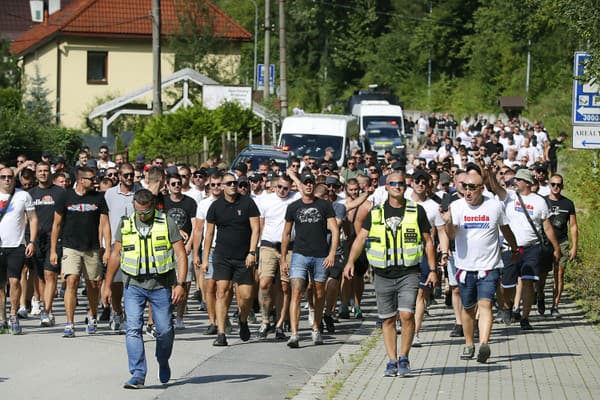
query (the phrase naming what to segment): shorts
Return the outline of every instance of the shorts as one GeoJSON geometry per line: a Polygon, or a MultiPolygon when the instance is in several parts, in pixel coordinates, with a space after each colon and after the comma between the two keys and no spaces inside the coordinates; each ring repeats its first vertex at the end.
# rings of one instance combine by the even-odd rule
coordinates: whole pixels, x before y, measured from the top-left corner
{"type": "MultiPolygon", "coordinates": [[[[278,276],[281,281],[288,282],[290,281],[289,273],[283,273],[280,268],[280,264],[281,256],[280,252],[273,248],[264,246],[261,246],[260,251],[259,265],[258,270],[259,278],[274,279],[278,276]]],[[[287,253],[286,260],[289,266],[292,258],[292,252],[287,253]]]]}
{"type": "MultiPolygon", "coordinates": [[[[194,274],[193,254],[192,256],[191,252],[187,257],[187,262],[188,266],[186,275],[185,280],[185,282],[191,282],[193,278],[194,274]]],[[[179,282],[179,277],[178,280],[179,282]]]]}
{"type": "Polygon", "coordinates": [[[335,258],[334,266],[328,269],[328,277],[339,281],[341,279],[342,275],[345,265],[345,260],[343,256],[344,255],[336,255],[335,258]]]}
{"type": "Polygon", "coordinates": [[[458,286],[458,284],[456,278],[457,269],[455,264],[455,260],[453,254],[448,255],[447,270],[447,274],[449,285],[454,287],[458,286]]]}
{"type": "Polygon", "coordinates": [[[0,283],[5,284],[8,278],[20,279],[25,260],[25,246],[23,245],[13,248],[0,248],[0,283]]]}
{"type": "Polygon", "coordinates": [[[391,279],[375,274],[374,290],[375,288],[378,317],[381,319],[387,319],[396,316],[398,312],[409,312],[414,314],[419,283],[419,267],[406,268],[401,277],[391,279]]]}
{"type": "Polygon", "coordinates": [[[235,283],[252,285],[254,281],[253,267],[246,267],[245,263],[245,259],[240,259],[228,258],[218,254],[213,254],[213,279],[217,281],[223,280],[232,281],[235,283]]]}
{"type": "Polygon", "coordinates": [[[311,257],[305,256],[296,252],[292,254],[292,257],[290,267],[290,279],[301,279],[306,281],[309,276],[316,282],[325,282],[328,277],[328,271],[324,268],[323,263],[326,257],[311,257]]]}
{"type": "Polygon", "coordinates": [[[516,287],[519,276],[523,280],[539,280],[539,269],[538,265],[541,252],[541,245],[533,245],[523,249],[520,259],[515,263],[511,263],[511,251],[502,252],[502,258],[504,266],[502,273],[502,279],[501,283],[503,288],[509,288],[516,287]]]}
{"type": "Polygon", "coordinates": [[[478,278],[479,271],[464,271],[464,283],[459,281],[458,284],[462,304],[465,309],[469,309],[475,306],[479,300],[486,300],[493,301],[496,292],[498,279],[499,279],[499,269],[493,269],[483,278],[478,278]]]}
{"type": "Polygon", "coordinates": [[[369,268],[369,262],[366,255],[366,251],[364,250],[363,250],[355,261],[354,263],[355,267],[354,272],[354,276],[362,277],[365,275],[369,268]]]}
{"type": "Polygon", "coordinates": [[[100,250],[98,249],[84,251],[68,248],[63,248],[62,263],[62,272],[65,277],[72,275],[82,275],[82,271],[85,278],[91,281],[100,281],[103,277],[103,269],[100,257],[100,250]]]}
{"type": "Polygon", "coordinates": [[[561,256],[557,264],[560,267],[565,268],[569,260],[570,245],[569,244],[568,240],[559,244],[561,252],[561,256]]]}
{"type": "Polygon", "coordinates": [[[212,281],[214,273],[213,256],[214,249],[211,248],[209,252],[208,259],[208,267],[207,271],[204,275],[204,279],[208,279],[212,281]]]}
{"type": "Polygon", "coordinates": [[[61,269],[62,249],[61,242],[57,243],[57,250],[58,262],[56,266],[50,265],[50,257],[51,241],[50,236],[45,236],[37,239],[35,245],[35,254],[33,258],[34,263],[39,278],[44,278],[44,271],[46,270],[59,274],[61,269]]]}
{"type": "Polygon", "coordinates": [[[431,271],[426,257],[424,253],[421,263],[419,267],[420,271],[419,282],[419,289],[427,289],[431,290],[433,288],[430,286],[424,285],[431,271]]]}

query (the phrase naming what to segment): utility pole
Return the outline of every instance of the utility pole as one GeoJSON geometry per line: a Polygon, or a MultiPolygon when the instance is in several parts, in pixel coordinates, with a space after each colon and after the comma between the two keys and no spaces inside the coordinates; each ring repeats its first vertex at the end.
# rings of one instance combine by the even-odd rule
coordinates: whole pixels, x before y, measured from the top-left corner
{"type": "Polygon", "coordinates": [[[161,21],[160,0],[152,0],[152,42],[153,64],[153,115],[162,115],[161,85],[161,52],[160,41],[161,21]]]}
{"type": "Polygon", "coordinates": [[[258,6],[255,0],[250,0],[253,4],[255,8],[254,31],[254,37],[253,60],[253,90],[257,90],[257,45],[258,23],[258,6]]]}
{"type": "Polygon", "coordinates": [[[279,30],[280,34],[279,36],[280,58],[280,99],[281,117],[286,117],[288,114],[287,83],[287,74],[286,67],[287,69],[286,50],[285,17],[285,0],[279,0],[279,30]]]}
{"type": "Polygon", "coordinates": [[[271,31],[270,14],[270,0],[265,0],[265,22],[264,26],[265,32],[264,67],[264,97],[264,101],[267,101],[269,97],[270,71],[270,35],[271,31]]]}
{"type": "MultiPolygon", "coordinates": [[[[432,105],[431,104],[430,99],[431,101],[431,79],[432,67],[431,52],[431,48],[430,50],[428,64],[428,73],[427,88],[428,106],[432,105]]],[[[430,0],[429,5],[429,11],[430,17],[431,19],[432,9],[432,1],[430,0]]]]}

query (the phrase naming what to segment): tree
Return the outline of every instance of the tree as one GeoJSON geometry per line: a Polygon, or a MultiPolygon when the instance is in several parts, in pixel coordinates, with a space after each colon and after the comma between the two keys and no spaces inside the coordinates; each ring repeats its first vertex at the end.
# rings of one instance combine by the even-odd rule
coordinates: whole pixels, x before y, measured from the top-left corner
{"type": "Polygon", "coordinates": [[[45,85],[47,78],[40,75],[39,65],[35,64],[35,74],[29,83],[25,98],[24,105],[25,111],[36,121],[42,126],[48,126],[54,123],[55,120],[53,116],[52,107],[51,103],[48,100],[49,91],[45,85]]]}
{"type": "Polygon", "coordinates": [[[0,37],[0,88],[14,87],[17,88],[20,83],[20,79],[21,75],[16,56],[12,55],[10,52],[10,42],[0,37]]]}

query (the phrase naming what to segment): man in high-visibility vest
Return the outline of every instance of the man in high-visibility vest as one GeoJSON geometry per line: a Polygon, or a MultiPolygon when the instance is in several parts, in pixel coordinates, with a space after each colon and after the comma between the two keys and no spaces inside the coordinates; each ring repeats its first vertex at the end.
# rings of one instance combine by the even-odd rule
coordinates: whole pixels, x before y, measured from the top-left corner
{"type": "Polygon", "coordinates": [[[434,245],[430,233],[430,227],[425,210],[419,205],[404,198],[406,185],[404,172],[397,171],[387,176],[385,187],[389,197],[381,206],[373,207],[371,202],[367,201],[360,207],[357,221],[361,227],[352,246],[344,272],[347,279],[351,279],[354,274],[354,262],[366,244],[367,257],[375,274],[375,288],[379,318],[383,321],[382,326],[384,341],[389,359],[384,372],[385,376],[405,376],[411,371],[408,357],[415,330],[415,321],[414,317],[420,270],[419,266],[423,256],[427,257],[431,271],[425,283],[436,285],[437,279],[434,245]],[[395,325],[398,312],[402,323],[401,344],[399,354],[397,350],[397,337],[395,325]]]}
{"type": "Polygon", "coordinates": [[[147,188],[134,193],[134,212],[132,216],[123,220],[119,231],[115,233],[114,247],[107,267],[106,282],[103,298],[107,302],[111,297],[110,285],[119,267],[123,274],[125,311],[127,318],[126,343],[130,373],[132,377],[124,384],[124,388],[133,389],[143,388],[147,370],[142,333],[144,308],[148,300],[151,304],[154,324],[157,331],[156,344],[156,355],[159,366],[159,380],[164,385],[170,380],[171,372],[169,362],[174,340],[174,331],[171,316],[174,305],[180,303],[185,295],[185,282],[178,282],[177,277],[185,277],[187,273],[187,256],[181,235],[175,221],[155,208],[155,197],[147,188]]]}

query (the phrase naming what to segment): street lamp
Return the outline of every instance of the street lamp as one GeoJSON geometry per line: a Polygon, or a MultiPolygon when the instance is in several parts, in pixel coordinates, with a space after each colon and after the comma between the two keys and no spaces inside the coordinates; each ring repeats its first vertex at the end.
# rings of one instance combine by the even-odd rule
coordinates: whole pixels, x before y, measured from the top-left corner
{"type": "Polygon", "coordinates": [[[250,0],[253,4],[255,8],[254,32],[254,40],[253,63],[253,90],[257,90],[257,43],[258,21],[258,8],[257,4],[255,0],[250,0]]]}

